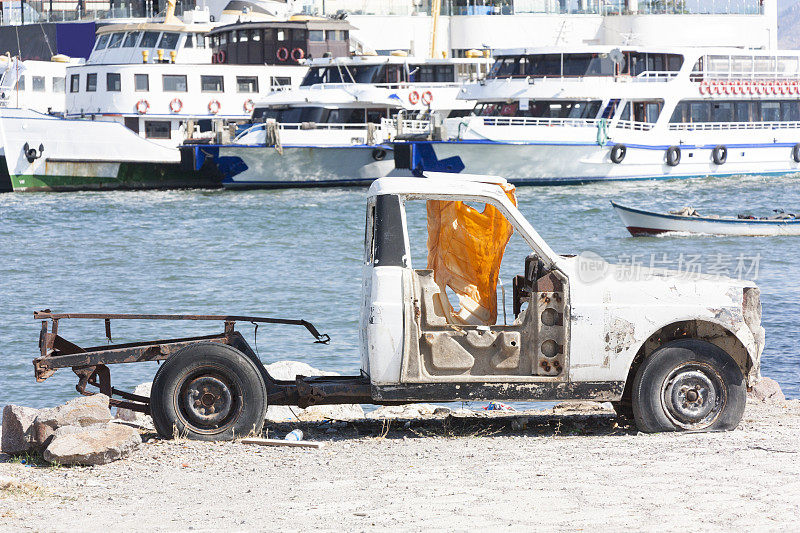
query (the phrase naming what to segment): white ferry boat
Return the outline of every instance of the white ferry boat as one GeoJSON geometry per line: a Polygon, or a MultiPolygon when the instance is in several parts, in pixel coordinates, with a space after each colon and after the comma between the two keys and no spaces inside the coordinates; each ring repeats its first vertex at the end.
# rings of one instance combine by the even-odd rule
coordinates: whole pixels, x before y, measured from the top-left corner
{"type": "Polygon", "coordinates": [[[460,97],[478,102],[472,116],[447,122],[447,136],[443,139],[402,144],[402,151],[411,169],[503,175],[518,184],[561,184],[608,180],[665,178],[751,174],[782,174],[800,172],[800,51],[760,51],[726,48],[685,48],[583,47],[566,49],[522,49],[500,52],[487,80],[468,86],[460,97]]]}
{"type": "Polygon", "coordinates": [[[359,56],[348,58],[317,59],[308,62],[309,71],[299,88],[270,94],[256,103],[253,115],[253,125],[238,136],[232,144],[209,147],[214,149],[225,187],[236,188],[272,187],[300,184],[313,185],[355,183],[388,175],[394,170],[394,159],[388,136],[399,127],[404,134],[427,133],[430,122],[417,119],[434,111],[441,117],[462,117],[470,112],[475,103],[458,98],[466,82],[483,79],[492,63],[485,57],[454,59],[425,59],[395,55],[391,56],[359,56]]]}

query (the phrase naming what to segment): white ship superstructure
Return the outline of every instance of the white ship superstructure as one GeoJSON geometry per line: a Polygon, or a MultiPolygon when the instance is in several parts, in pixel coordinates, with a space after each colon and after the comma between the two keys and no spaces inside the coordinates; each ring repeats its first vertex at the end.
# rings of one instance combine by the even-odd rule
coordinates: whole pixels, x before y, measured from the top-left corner
{"type": "Polygon", "coordinates": [[[473,116],[447,121],[447,135],[445,139],[416,142],[411,145],[411,166],[418,169],[503,175],[520,184],[576,183],[610,179],[639,179],[719,175],[796,173],[800,168],[800,51],[757,51],[727,48],[695,48],[585,47],[564,49],[522,49],[500,52],[487,80],[467,87],[461,98],[477,101],[473,116]]]}

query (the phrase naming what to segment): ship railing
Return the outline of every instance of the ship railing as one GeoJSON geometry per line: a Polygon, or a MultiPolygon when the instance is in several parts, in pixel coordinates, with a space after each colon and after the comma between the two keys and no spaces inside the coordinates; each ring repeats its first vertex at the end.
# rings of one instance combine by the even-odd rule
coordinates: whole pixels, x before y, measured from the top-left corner
{"type": "Polygon", "coordinates": [[[634,81],[641,82],[665,82],[677,77],[679,73],[676,71],[645,71],[633,77],[634,81]]]}
{"type": "Polygon", "coordinates": [[[525,117],[482,117],[483,125],[490,126],[559,126],[582,127],[596,127],[598,121],[594,119],[564,118],[547,118],[525,117]]]}
{"type": "Polygon", "coordinates": [[[386,83],[320,83],[311,85],[301,86],[305,89],[318,90],[360,88],[366,86],[384,89],[398,90],[399,89],[415,89],[419,90],[427,88],[460,88],[464,82],[434,82],[418,81],[416,82],[386,83]]]}
{"type": "MultiPolygon", "coordinates": [[[[277,123],[278,130],[335,130],[339,131],[362,130],[367,130],[369,126],[365,123],[325,123],[304,122],[300,123],[277,123]]],[[[237,139],[241,138],[250,133],[266,129],[267,123],[257,123],[243,130],[237,134],[237,139]]]]}
{"type": "Polygon", "coordinates": [[[652,129],[655,125],[654,123],[650,123],[637,121],[621,120],[617,120],[614,124],[614,128],[642,131],[647,131],[652,129]]]}
{"type": "Polygon", "coordinates": [[[742,80],[762,82],[779,81],[800,81],[800,74],[797,72],[777,72],[773,71],[765,72],[742,72],[720,71],[706,71],[702,72],[694,72],[689,75],[690,81],[700,82],[703,81],[709,82],[716,81],[728,81],[733,80],[738,81],[742,80]]]}
{"type": "Polygon", "coordinates": [[[773,121],[771,122],[717,122],[695,123],[681,123],[669,124],[669,130],[674,131],[716,131],[739,130],[754,130],[777,129],[800,129],[800,121],[773,121]]]}
{"type": "Polygon", "coordinates": [[[431,122],[428,120],[408,119],[384,118],[381,122],[381,128],[388,131],[402,132],[404,134],[424,134],[430,132],[431,128],[431,122]]]}

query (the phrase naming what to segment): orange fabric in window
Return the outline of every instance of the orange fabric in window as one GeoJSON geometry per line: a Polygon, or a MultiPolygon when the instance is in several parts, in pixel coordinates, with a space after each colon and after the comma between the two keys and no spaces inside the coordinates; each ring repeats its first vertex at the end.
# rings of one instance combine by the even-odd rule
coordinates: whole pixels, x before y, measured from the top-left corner
{"type": "MultiPolygon", "coordinates": [[[[434,270],[434,279],[440,289],[439,303],[451,322],[478,325],[494,325],[497,319],[497,285],[500,266],[505,249],[514,229],[496,207],[487,204],[482,212],[459,201],[448,201],[430,200],[427,205],[428,242],[428,269],[434,270]],[[446,287],[450,287],[455,292],[461,309],[454,311],[445,294],[446,287]]],[[[516,205],[515,187],[505,183],[502,187],[511,201],[516,205]]]]}

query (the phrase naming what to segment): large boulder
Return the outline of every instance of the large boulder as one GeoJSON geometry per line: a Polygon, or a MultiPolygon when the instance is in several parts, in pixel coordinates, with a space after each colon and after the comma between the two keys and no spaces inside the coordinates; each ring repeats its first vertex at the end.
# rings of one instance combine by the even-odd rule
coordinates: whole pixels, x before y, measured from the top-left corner
{"type": "Polygon", "coordinates": [[[22,406],[12,405],[6,405],[3,410],[2,433],[2,452],[11,455],[25,453],[31,448],[30,437],[31,428],[35,419],[39,412],[37,409],[22,406]]]}
{"type": "Polygon", "coordinates": [[[83,396],[72,400],[63,405],[52,408],[40,410],[33,423],[31,433],[31,442],[33,448],[40,450],[47,446],[56,429],[67,426],[87,426],[107,423],[112,419],[109,407],[109,397],[102,394],[96,394],[91,396],[83,396]]]}
{"type": "Polygon", "coordinates": [[[141,445],[141,437],[136,429],[122,424],[112,423],[83,426],[65,426],[55,430],[49,443],[43,453],[44,459],[49,462],[65,465],[96,465],[105,464],[126,457],[141,445]]]}
{"type": "MultiPolygon", "coordinates": [[[[146,429],[154,429],[153,421],[150,415],[124,408],[118,408],[115,417],[117,419],[122,420],[146,429]]],[[[151,393],[152,382],[147,382],[139,385],[134,389],[133,393],[137,395],[149,398],[151,393]]]]}
{"type": "Polygon", "coordinates": [[[766,403],[781,403],[785,401],[785,397],[778,383],[774,380],[770,378],[762,376],[758,382],[748,392],[748,398],[766,403]]]}
{"type": "MultiPolygon", "coordinates": [[[[349,420],[363,418],[365,413],[359,404],[342,404],[340,405],[325,405],[313,406],[303,409],[296,406],[268,406],[266,416],[267,422],[276,422],[293,421],[299,419],[303,421],[312,421],[329,419],[338,420],[349,420]]],[[[294,381],[298,375],[307,376],[313,376],[340,375],[334,372],[321,371],[305,363],[294,361],[281,361],[265,366],[269,374],[273,379],[294,381]]]]}

